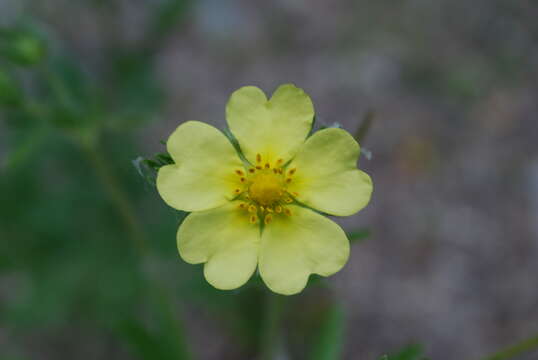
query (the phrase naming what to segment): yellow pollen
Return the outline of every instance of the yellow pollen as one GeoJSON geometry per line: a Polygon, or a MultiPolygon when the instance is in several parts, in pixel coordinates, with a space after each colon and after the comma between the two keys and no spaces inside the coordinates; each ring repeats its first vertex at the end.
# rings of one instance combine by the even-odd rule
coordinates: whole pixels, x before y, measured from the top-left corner
{"type": "Polygon", "coordinates": [[[251,204],[248,208],[248,211],[251,213],[255,213],[257,210],[256,206],[252,205],[251,204]]]}
{"type": "Polygon", "coordinates": [[[257,223],[258,219],[259,218],[255,215],[251,215],[249,219],[250,223],[254,224],[257,223]]]}
{"type": "Polygon", "coordinates": [[[262,172],[252,178],[252,182],[248,191],[251,199],[261,205],[266,206],[270,205],[277,201],[281,197],[282,191],[282,185],[281,177],[271,172],[262,172]]]}
{"type": "Polygon", "coordinates": [[[268,224],[272,221],[272,217],[269,213],[268,215],[266,215],[264,219],[264,223],[267,225],[268,224]]]}

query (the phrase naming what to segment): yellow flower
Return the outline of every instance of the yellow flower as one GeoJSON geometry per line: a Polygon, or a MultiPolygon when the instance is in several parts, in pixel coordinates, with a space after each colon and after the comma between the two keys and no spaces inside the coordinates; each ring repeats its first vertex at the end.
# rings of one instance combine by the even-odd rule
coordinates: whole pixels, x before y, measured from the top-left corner
{"type": "Polygon", "coordinates": [[[313,210],[337,216],[350,216],[366,206],[371,196],[372,182],[369,176],[355,167],[361,150],[353,137],[342,129],[332,128],[321,130],[307,138],[312,126],[314,110],[311,100],[304,91],[290,84],[279,86],[269,101],[259,88],[251,86],[243,87],[233,93],[226,107],[226,116],[229,127],[239,144],[243,157],[239,156],[230,141],[216,128],[198,121],[189,121],[179,126],[168,139],[167,149],[176,164],[160,168],[156,186],[163,200],[173,208],[191,212],[177,231],[177,242],[180,255],[189,264],[205,263],[204,274],[209,283],[219,289],[234,289],[245,284],[257,268],[264,282],[274,292],[287,295],[298,293],[305,287],[310,274],[329,276],[340,270],[347,261],[349,254],[349,242],[344,232],[337,224],[313,210]]]}

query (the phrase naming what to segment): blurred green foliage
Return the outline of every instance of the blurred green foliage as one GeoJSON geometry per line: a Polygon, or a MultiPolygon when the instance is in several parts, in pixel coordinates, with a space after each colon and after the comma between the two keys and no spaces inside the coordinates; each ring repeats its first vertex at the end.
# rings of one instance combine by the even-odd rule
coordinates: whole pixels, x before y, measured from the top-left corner
{"type": "Polygon", "coordinates": [[[417,344],[412,344],[405,347],[399,351],[391,355],[385,355],[380,358],[380,360],[428,360],[423,354],[423,350],[421,345],[417,344]]]}

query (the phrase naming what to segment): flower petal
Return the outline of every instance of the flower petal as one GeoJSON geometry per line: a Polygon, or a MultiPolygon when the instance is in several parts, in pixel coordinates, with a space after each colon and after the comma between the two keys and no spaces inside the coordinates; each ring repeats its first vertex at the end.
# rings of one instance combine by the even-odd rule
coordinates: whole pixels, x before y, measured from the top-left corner
{"type": "Polygon", "coordinates": [[[295,205],[290,205],[291,216],[280,215],[264,228],[260,244],[259,263],[260,274],[267,286],[274,292],[286,295],[298,293],[306,286],[309,275],[313,273],[325,276],[329,276],[340,270],[345,264],[349,256],[349,242],[343,230],[335,223],[329,219],[309,209],[295,205]]]}
{"type": "Polygon", "coordinates": [[[226,118],[231,131],[237,139],[245,156],[252,164],[256,164],[256,155],[261,153],[263,161],[272,163],[281,158],[285,163],[294,155],[307,136],[311,128],[314,114],[313,104],[309,96],[301,89],[291,84],[280,85],[268,101],[263,91],[253,86],[242,87],[232,94],[226,106],[226,118]]]}
{"type": "Polygon", "coordinates": [[[237,208],[238,202],[229,202],[221,207],[201,212],[195,212],[189,215],[180,227],[177,234],[177,243],[180,256],[188,263],[196,264],[205,262],[204,273],[206,280],[215,287],[223,290],[234,289],[246,283],[256,269],[260,234],[258,225],[254,225],[249,222],[247,213],[237,208]]]}
{"type": "Polygon", "coordinates": [[[234,196],[234,192],[240,185],[239,177],[234,173],[238,169],[244,169],[243,165],[231,143],[221,132],[212,126],[196,121],[188,121],[178,127],[167,141],[167,149],[176,163],[160,168],[157,179],[157,188],[161,196],[167,204],[176,209],[187,211],[197,211],[209,209],[222,205],[234,196]]]}
{"type": "Polygon", "coordinates": [[[360,151],[360,147],[350,134],[344,130],[336,128],[331,128],[318,131],[307,140],[289,165],[287,169],[296,169],[288,188],[289,193],[295,193],[297,200],[313,208],[326,213],[339,216],[349,216],[360,210],[368,204],[373,188],[371,178],[356,167],[360,151]]]}

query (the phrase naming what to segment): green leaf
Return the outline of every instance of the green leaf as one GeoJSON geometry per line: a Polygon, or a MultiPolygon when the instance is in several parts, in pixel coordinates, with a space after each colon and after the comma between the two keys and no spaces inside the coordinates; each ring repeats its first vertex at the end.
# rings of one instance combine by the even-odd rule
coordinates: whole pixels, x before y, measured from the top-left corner
{"type": "Polygon", "coordinates": [[[3,57],[10,61],[14,64],[20,66],[31,66],[40,63],[46,55],[46,45],[42,38],[35,32],[27,28],[0,28],[0,57],[3,57]]]}
{"type": "Polygon", "coordinates": [[[349,232],[347,235],[349,240],[352,244],[361,242],[371,236],[371,231],[367,228],[363,228],[355,231],[349,232]]]}
{"type": "Polygon", "coordinates": [[[0,105],[8,107],[14,107],[20,105],[22,98],[22,94],[19,86],[13,78],[7,73],[1,70],[0,71],[0,105]]]}
{"type": "Polygon", "coordinates": [[[359,144],[365,139],[370,130],[373,123],[375,116],[375,112],[372,110],[370,110],[366,112],[360,125],[354,136],[356,140],[359,144]]]}
{"type": "Polygon", "coordinates": [[[142,359],[154,360],[173,360],[168,354],[164,353],[162,348],[160,345],[160,339],[149,331],[143,324],[134,319],[127,319],[119,326],[120,334],[127,343],[132,351],[142,359]]]}

